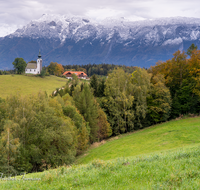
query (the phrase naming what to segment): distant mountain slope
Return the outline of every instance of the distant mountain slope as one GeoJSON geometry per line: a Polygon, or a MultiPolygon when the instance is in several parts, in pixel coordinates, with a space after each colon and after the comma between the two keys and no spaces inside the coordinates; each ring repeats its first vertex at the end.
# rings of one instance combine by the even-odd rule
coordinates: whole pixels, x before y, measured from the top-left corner
{"type": "Polygon", "coordinates": [[[194,18],[182,18],[182,17],[132,22],[122,18],[117,20],[113,19],[106,19],[100,22],[96,22],[88,18],[79,17],[54,15],[49,15],[45,14],[39,20],[31,21],[28,25],[5,37],[0,39],[0,69],[5,69],[12,68],[12,62],[17,57],[23,57],[26,61],[35,60],[39,49],[41,49],[44,66],[47,65],[52,61],[60,63],[64,65],[69,64],[108,63],[148,67],[155,64],[159,59],[164,61],[172,57],[172,55],[177,49],[186,50],[194,42],[198,47],[200,44],[200,19],[194,18]]]}

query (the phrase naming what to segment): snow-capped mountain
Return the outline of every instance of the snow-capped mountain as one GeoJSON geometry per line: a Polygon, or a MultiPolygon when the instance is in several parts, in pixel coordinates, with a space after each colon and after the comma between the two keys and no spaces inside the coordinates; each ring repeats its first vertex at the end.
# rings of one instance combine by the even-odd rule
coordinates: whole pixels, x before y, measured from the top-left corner
{"type": "Polygon", "coordinates": [[[31,21],[29,24],[9,35],[0,39],[0,56],[1,60],[0,64],[0,68],[12,68],[12,61],[17,57],[22,57],[27,61],[37,58],[37,54],[40,48],[41,50],[45,65],[48,65],[52,61],[60,63],[65,65],[69,64],[108,63],[130,65],[145,67],[148,67],[155,64],[158,60],[164,60],[171,58],[176,50],[186,50],[193,42],[198,46],[200,43],[200,19],[196,18],[185,18],[181,17],[173,18],[166,18],[153,20],[135,21],[130,21],[123,18],[116,19],[108,18],[102,21],[98,22],[89,18],[69,15],[52,15],[44,14],[40,19],[31,21]]]}

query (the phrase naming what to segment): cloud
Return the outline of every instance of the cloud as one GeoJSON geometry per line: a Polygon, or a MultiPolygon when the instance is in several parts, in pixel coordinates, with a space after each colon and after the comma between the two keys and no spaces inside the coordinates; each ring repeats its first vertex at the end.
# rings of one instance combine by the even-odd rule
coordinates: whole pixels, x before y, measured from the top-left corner
{"type": "Polygon", "coordinates": [[[125,17],[130,18],[135,20],[140,19],[164,17],[182,16],[191,17],[200,17],[200,12],[197,10],[200,5],[200,1],[194,0],[181,0],[145,0],[141,1],[135,0],[103,0],[99,1],[89,0],[56,0],[16,0],[0,0],[0,24],[15,25],[19,26],[24,25],[34,19],[40,18],[44,13],[57,14],[66,14],[70,13],[74,15],[81,15],[91,17],[98,19],[103,19],[106,17],[125,17]]]}

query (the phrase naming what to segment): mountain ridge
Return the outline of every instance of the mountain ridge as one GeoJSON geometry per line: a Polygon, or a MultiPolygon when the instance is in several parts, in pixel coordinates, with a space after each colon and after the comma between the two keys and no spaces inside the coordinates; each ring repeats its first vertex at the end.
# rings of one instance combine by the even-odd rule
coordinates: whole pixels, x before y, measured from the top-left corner
{"type": "Polygon", "coordinates": [[[0,39],[0,69],[11,68],[12,66],[12,61],[17,57],[23,57],[27,61],[38,58],[37,57],[38,50],[41,49],[44,65],[48,65],[51,61],[58,62],[64,65],[71,64],[106,63],[119,64],[133,66],[148,67],[155,64],[159,59],[164,61],[174,56],[172,55],[177,49],[186,50],[193,42],[198,46],[200,43],[200,19],[196,18],[178,17],[139,21],[130,21],[123,18],[117,19],[109,18],[98,22],[86,17],[67,15],[51,15],[45,14],[40,19],[31,21],[31,22],[22,28],[15,31],[15,32],[0,39]]]}

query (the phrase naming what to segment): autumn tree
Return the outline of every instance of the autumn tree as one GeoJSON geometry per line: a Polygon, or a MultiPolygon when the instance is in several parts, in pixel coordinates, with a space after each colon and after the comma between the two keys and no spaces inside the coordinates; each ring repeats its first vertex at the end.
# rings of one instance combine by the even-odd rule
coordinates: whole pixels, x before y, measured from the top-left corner
{"type": "Polygon", "coordinates": [[[195,77],[193,78],[200,76],[200,50],[194,50],[190,57],[190,59],[188,61],[188,73],[190,77],[195,77]]]}
{"type": "Polygon", "coordinates": [[[196,46],[192,45],[189,49],[192,50],[189,59],[187,59],[187,56],[184,51],[182,52],[178,51],[173,54],[174,56],[172,59],[165,62],[161,62],[149,70],[154,76],[161,73],[164,77],[166,86],[169,87],[172,99],[171,112],[171,118],[174,118],[180,115],[180,114],[197,113],[199,112],[199,107],[200,87],[199,83],[200,65],[199,67],[200,61],[200,54],[199,50],[196,50],[196,46]]]}
{"type": "Polygon", "coordinates": [[[62,65],[63,64],[59,64],[56,62],[51,62],[49,66],[47,68],[47,72],[48,70],[49,74],[59,76],[61,76],[62,73],[64,73],[64,69],[62,65]]]}
{"type": "Polygon", "coordinates": [[[172,54],[175,56],[170,60],[165,61],[167,62],[158,62],[155,67],[151,67],[151,71],[153,75],[160,74],[164,75],[166,86],[170,88],[170,91],[173,99],[174,95],[175,97],[176,90],[180,88],[182,84],[183,79],[185,79],[188,75],[188,71],[187,56],[184,51],[182,52],[179,50],[172,54]]]}
{"type": "Polygon", "coordinates": [[[62,65],[63,64],[59,64],[57,63],[55,68],[54,75],[59,76],[61,76],[62,73],[64,73],[64,69],[62,65]]]}
{"type": "Polygon", "coordinates": [[[97,130],[98,137],[98,141],[100,141],[107,138],[112,135],[112,130],[110,125],[107,120],[107,117],[104,111],[100,108],[98,108],[98,132],[97,130]]]}

